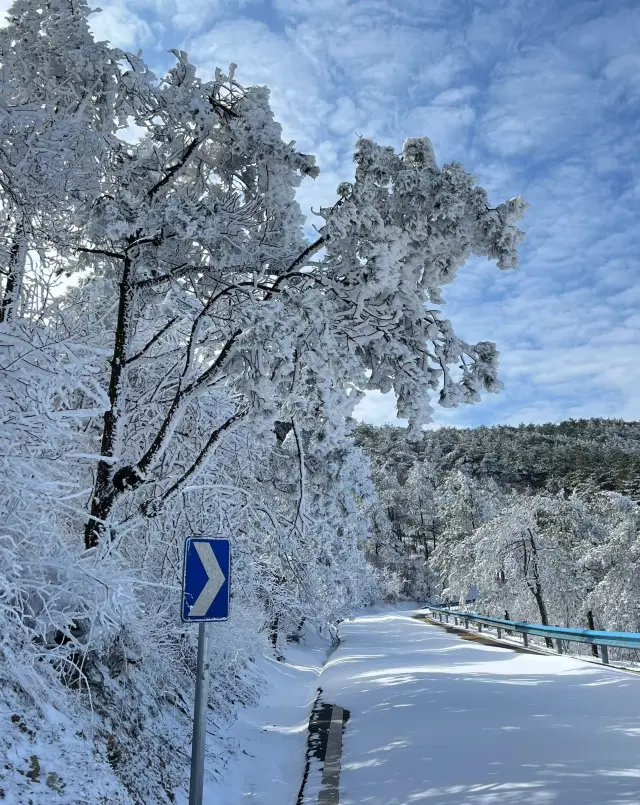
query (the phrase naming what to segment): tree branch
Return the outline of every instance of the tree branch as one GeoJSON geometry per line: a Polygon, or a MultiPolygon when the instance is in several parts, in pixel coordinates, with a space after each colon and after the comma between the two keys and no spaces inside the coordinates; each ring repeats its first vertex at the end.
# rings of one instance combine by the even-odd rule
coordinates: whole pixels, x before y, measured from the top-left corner
{"type": "Polygon", "coordinates": [[[245,417],[249,409],[240,409],[220,426],[214,430],[196,458],[191,465],[180,477],[162,496],[162,502],[166,502],[174,493],[178,491],[187,479],[199,469],[212,449],[216,444],[224,432],[237,422],[245,417]]]}
{"type": "Polygon", "coordinates": [[[179,317],[176,316],[169,321],[157,334],[153,336],[147,344],[137,353],[129,358],[125,361],[126,365],[130,364],[142,357],[151,347],[155,343],[177,322],[179,317]]]}
{"type": "Polygon", "coordinates": [[[172,279],[183,271],[187,273],[206,269],[206,266],[190,266],[187,264],[183,264],[173,268],[168,274],[157,277],[153,277],[136,282],[134,286],[136,289],[159,285],[172,279]]]}
{"type": "Polygon", "coordinates": [[[175,174],[184,166],[195,151],[206,138],[195,138],[192,142],[185,150],[178,162],[166,169],[165,174],[148,192],[149,198],[153,198],[162,187],[169,183],[175,174]]]}
{"type": "Polygon", "coordinates": [[[305,249],[290,265],[285,273],[277,278],[271,287],[271,292],[275,292],[280,284],[285,280],[294,276],[301,276],[297,270],[306,260],[322,248],[328,240],[327,236],[323,235],[305,249]]]}
{"type": "Polygon", "coordinates": [[[183,402],[187,397],[200,387],[205,384],[207,380],[223,363],[241,331],[237,330],[226,343],[213,363],[203,374],[184,389],[178,387],[171,404],[150,446],[134,467],[133,472],[139,477],[141,482],[144,474],[162,448],[165,440],[183,402]]]}
{"type": "Polygon", "coordinates": [[[215,373],[225,360],[229,352],[237,339],[241,334],[243,330],[237,329],[232,335],[221,350],[217,357],[210,367],[201,375],[182,391],[180,392],[181,396],[187,396],[198,388],[207,383],[208,379],[215,373]]]}
{"type": "Polygon", "coordinates": [[[110,257],[115,259],[126,260],[126,255],[120,253],[114,252],[107,250],[86,248],[84,247],[77,247],[76,251],[104,256],[110,257]]]}

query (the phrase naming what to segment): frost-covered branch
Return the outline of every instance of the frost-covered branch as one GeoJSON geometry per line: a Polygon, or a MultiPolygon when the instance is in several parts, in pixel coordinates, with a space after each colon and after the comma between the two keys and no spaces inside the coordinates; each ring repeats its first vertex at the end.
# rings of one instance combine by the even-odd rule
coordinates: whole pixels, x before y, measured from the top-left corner
{"type": "Polygon", "coordinates": [[[134,355],[131,356],[126,359],[126,364],[131,364],[139,359],[149,352],[153,345],[159,341],[176,323],[180,317],[174,316],[134,355]]]}
{"type": "MultiPolygon", "coordinates": [[[[240,410],[230,417],[221,425],[214,429],[208,439],[191,465],[162,495],[161,502],[165,502],[182,488],[188,479],[202,467],[216,445],[219,441],[223,433],[228,430],[236,423],[242,420],[247,414],[247,410],[240,410]]],[[[145,507],[145,512],[150,513],[150,508],[147,504],[145,507]]]]}

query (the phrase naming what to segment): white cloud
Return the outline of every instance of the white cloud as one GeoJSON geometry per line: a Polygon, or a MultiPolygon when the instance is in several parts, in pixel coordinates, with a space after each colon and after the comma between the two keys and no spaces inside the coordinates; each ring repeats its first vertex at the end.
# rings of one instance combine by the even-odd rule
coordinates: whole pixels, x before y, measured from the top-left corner
{"type": "Polygon", "coordinates": [[[90,17],[90,27],[97,41],[109,41],[115,46],[131,50],[136,50],[150,42],[152,35],[152,28],[144,19],[133,11],[122,2],[102,2],[101,7],[101,12],[94,14],[90,17]]]}
{"type": "Polygon", "coordinates": [[[253,11],[252,7],[260,8],[263,4],[262,0],[190,0],[186,2],[182,0],[157,0],[157,13],[164,19],[170,20],[172,25],[186,33],[196,34],[220,20],[240,17],[253,11]]]}
{"type": "Polygon", "coordinates": [[[471,85],[461,87],[451,88],[442,92],[435,97],[432,101],[432,106],[455,106],[467,102],[477,94],[477,88],[471,85]]]}
{"type": "Polygon", "coordinates": [[[441,163],[448,162],[455,158],[460,158],[464,153],[471,128],[475,120],[475,110],[467,104],[458,105],[432,104],[427,106],[416,107],[409,111],[398,128],[398,140],[402,141],[406,136],[420,136],[427,134],[431,139],[435,149],[436,157],[441,163]]]}
{"type": "Polygon", "coordinates": [[[398,420],[396,416],[396,403],[394,395],[390,392],[386,394],[377,391],[373,391],[368,393],[356,407],[354,411],[354,417],[359,420],[377,425],[390,424],[399,424],[406,426],[407,420],[398,420]]]}
{"type": "Polygon", "coordinates": [[[312,62],[283,33],[271,31],[265,23],[253,20],[239,20],[232,22],[223,22],[186,43],[191,57],[205,77],[212,77],[216,66],[226,67],[232,62],[238,64],[237,78],[242,82],[268,85],[271,90],[274,110],[285,131],[285,137],[295,139],[302,150],[308,151],[311,145],[317,145],[321,136],[324,140],[323,127],[332,107],[331,101],[325,98],[312,62]]]}

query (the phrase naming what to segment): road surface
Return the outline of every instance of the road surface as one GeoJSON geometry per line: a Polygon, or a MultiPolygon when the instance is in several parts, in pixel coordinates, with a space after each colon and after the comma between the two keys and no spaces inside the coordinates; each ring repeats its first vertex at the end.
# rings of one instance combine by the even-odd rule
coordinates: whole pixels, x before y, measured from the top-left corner
{"type": "MultiPolygon", "coordinates": [[[[341,624],[341,644],[319,676],[323,700],[349,712],[342,739],[339,782],[339,805],[598,805],[640,805],[640,676],[561,656],[531,654],[470,641],[413,618],[409,611],[363,617],[341,624]]],[[[319,801],[310,788],[303,802],[319,801]]]]}

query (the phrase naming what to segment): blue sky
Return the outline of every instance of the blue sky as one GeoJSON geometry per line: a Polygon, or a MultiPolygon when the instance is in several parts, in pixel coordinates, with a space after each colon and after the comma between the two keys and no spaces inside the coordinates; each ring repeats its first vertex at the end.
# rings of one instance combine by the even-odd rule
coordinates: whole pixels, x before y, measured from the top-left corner
{"type": "MultiPolygon", "coordinates": [[[[337,184],[352,175],[351,153],[357,134],[399,147],[405,137],[427,135],[433,140],[439,162],[460,160],[488,190],[495,203],[520,192],[531,203],[524,225],[527,235],[518,272],[502,272],[485,261],[474,261],[460,271],[454,284],[445,289],[446,313],[466,341],[492,340],[498,343],[504,392],[485,396],[481,404],[436,412],[436,424],[464,425],[556,421],[570,417],[601,416],[640,420],[640,3],[633,0],[274,0],[100,0],[104,12],[93,19],[96,36],[128,49],[141,47],[150,66],[161,72],[169,63],[168,48],[184,48],[205,77],[234,61],[240,82],[267,84],[286,138],[296,139],[301,150],[316,154],[323,174],[315,182],[307,181],[299,196],[304,210],[331,202],[337,184]]],[[[376,423],[394,420],[393,399],[371,394],[357,411],[363,419],[376,423]]]]}

